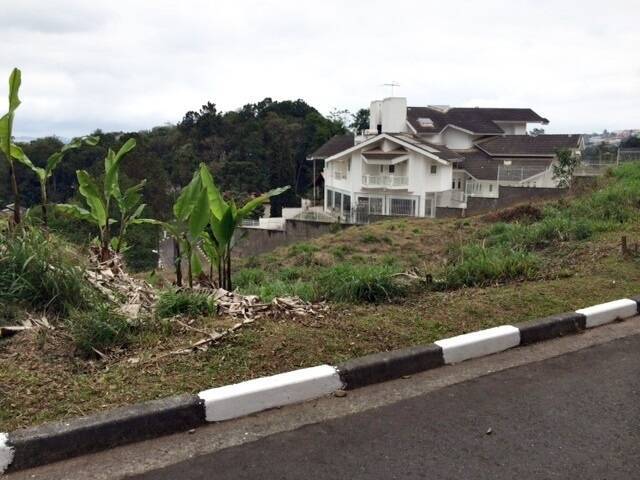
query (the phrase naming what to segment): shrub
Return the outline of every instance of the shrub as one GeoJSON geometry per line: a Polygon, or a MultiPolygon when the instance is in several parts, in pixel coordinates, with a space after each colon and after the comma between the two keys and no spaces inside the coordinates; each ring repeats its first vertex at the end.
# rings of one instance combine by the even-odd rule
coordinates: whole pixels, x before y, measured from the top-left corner
{"type": "Polygon", "coordinates": [[[75,310],[71,312],[67,321],[68,330],[79,353],[86,357],[97,356],[97,351],[105,353],[114,348],[126,346],[130,341],[133,328],[124,316],[117,314],[108,304],[99,304],[90,310],[81,311],[75,310]]]}
{"type": "Polygon", "coordinates": [[[40,229],[25,225],[13,232],[0,232],[0,301],[21,304],[29,308],[48,310],[63,315],[73,308],[87,308],[98,295],[84,282],[84,271],[70,246],[54,235],[46,236],[40,229]]]}
{"type": "Polygon", "coordinates": [[[209,294],[185,290],[176,290],[170,289],[162,292],[159,297],[156,308],[157,315],[161,318],[165,318],[178,315],[197,316],[207,316],[215,314],[215,303],[209,294]]]}
{"type": "Polygon", "coordinates": [[[389,266],[371,265],[360,265],[344,264],[326,269],[318,274],[317,281],[319,294],[328,299],[344,302],[380,302],[389,300],[405,293],[406,289],[393,274],[398,272],[389,266]]]}
{"type": "Polygon", "coordinates": [[[437,282],[438,286],[445,288],[459,288],[465,286],[483,286],[502,281],[517,279],[533,279],[539,271],[539,260],[537,256],[531,253],[518,250],[514,250],[500,246],[484,248],[479,245],[469,245],[459,249],[459,258],[442,271],[442,279],[437,282]]]}

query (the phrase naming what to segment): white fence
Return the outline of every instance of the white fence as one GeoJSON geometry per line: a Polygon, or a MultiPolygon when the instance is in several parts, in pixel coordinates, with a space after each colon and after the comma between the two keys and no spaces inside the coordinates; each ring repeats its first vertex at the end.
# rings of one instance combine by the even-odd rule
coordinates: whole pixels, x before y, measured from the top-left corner
{"type": "Polygon", "coordinates": [[[408,176],[384,175],[363,175],[362,179],[362,183],[364,186],[385,187],[391,187],[408,186],[408,176]]]}

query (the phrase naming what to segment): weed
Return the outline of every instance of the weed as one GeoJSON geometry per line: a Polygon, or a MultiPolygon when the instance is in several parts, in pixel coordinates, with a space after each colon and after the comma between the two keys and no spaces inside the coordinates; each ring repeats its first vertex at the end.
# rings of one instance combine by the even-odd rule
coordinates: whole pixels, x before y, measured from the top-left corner
{"type": "Polygon", "coordinates": [[[234,277],[234,285],[239,288],[242,288],[248,285],[255,284],[260,284],[265,282],[266,275],[264,271],[258,268],[245,268],[236,273],[234,277]]]}
{"type": "Polygon", "coordinates": [[[501,246],[484,248],[479,245],[469,245],[459,249],[459,257],[442,271],[442,279],[437,282],[437,287],[444,288],[458,288],[466,286],[486,286],[498,282],[517,279],[533,279],[539,271],[539,260],[537,256],[529,252],[509,249],[501,246]]]}
{"type": "Polygon", "coordinates": [[[127,345],[131,339],[132,327],[125,317],[114,312],[111,306],[104,304],[98,304],[93,309],[84,311],[76,310],[71,312],[67,321],[67,326],[78,352],[83,356],[88,357],[96,356],[98,351],[103,354],[115,347],[122,347],[127,345]]]}
{"type": "Polygon", "coordinates": [[[87,308],[97,296],[83,280],[84,272],[73,252],[72,248],[65,242],[53,235],[47,236],[39,229],[26,225],[13,232],[0,232],[0,302],[15,303],[39,310],[48,310],[64,315],[72,308],[87,308]]]}
{"type": "Polygon", "coordinates": [[[397,271],[388,266],[345,264],[326,269],[318,274],[317,278],[318,290],[323,297],[336,301],[345,302],[370,302],[377,303],[389,300],[403,294],[406,290],[393,275],[397,271]]]}
{"type": "Polygon", "coordinates": [[[368,233],[361,236],[361,242],[366,244],[377,243],[381,240],[376,236],[370,233],[368,233]]]}
{"type": "Polygon", "coordinates": [[[178,315],[199,316],[209,316],[215,314],[215,303],[208,294],[193,291],[168,289],[162,292],[159,297],[156,308],[157,315],[161,318],[166,318],[178,315]]]}

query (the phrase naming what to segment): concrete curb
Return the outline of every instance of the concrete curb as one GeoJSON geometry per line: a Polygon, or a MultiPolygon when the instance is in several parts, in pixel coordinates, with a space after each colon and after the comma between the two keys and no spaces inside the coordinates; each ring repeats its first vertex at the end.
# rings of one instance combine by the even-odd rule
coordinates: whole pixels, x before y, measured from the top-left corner
{"type": "Polygon", "coordinates": [[[13,462],[9,466],[10,471],[25,469],[126,444],[190,429],[205,423],[204,404],[197,396],[186,394],[132,405],[85,417],[75,418],[65,421],[49,423],[31,428],[14,431],[9,434],[7,444],[14,449],[13,462]]]}
{"type": "Polygon", "coordinates": [[[433,344],[374,354],[349,360],[337,366],[321,365],[202,391],[197,395],[181,395],[116,409],[112,411],[62,422],[57,422],[0,435],[0,476],[5,470],[16,471],[167,434],[185,431],[206,423],[236,418],[268,409],[321,397],[341,389],[353,389],[440,367],[445,364],[455,363],[495,353],[521,345],[525,345],[579,332],[594,327],[640,314],[640,295],[531,321],[491,328],[440,340],[433,344]]]}
{"type": "Polygon", "coordinates": [[[342,388],[343,384],[335,367],[327,365],[302,369],[271,376],[254,379],[237,384],[229,385],[200,392],[199,396],[204,402],[207,421],[221,421],[239,417],[276,407],[282,406],[324,396],[342,388]]]}
{"type": "Polygon", "coordinates": [[[337,366],[338,371],[346,389],[353,389],[398,378],[438,367],[444,365],[442,348],[434,344],[429,345],[412,347],[405,349],[378,353],[352,359],[337,366]]]}

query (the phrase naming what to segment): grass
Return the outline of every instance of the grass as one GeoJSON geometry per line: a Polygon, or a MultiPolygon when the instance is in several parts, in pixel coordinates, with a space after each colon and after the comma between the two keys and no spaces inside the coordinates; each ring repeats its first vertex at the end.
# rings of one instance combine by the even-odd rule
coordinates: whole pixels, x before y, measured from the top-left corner
{"type": "Polygon", "coordinates": [[[338,302],[378,302],[389,301],[406,292],[406,286],[400,283],[394,275],[399,272],[391,260],[387,259],[385,263],[378,265],[355,264],[347,262],[327,267],[286,267],[280,270],[270,272],[255,268],[241,270],[235,277],[235,284],[241,293],[248,295],[258,295],[264,302],[270,302],[274,297],[296,296],[306,301],[330,300],[338,302]]]}
{"type": "Polygon", "coordinates": [[[193,317],[198,316],[209,316],[215,314],[216,309],[215,304],[210,295],[195,291],[168,289],[161,292],[156,307],[156,313],[159,318],[164,318],[173,317],[179,315],[184,315],[193,317]]]}
{"type": "Polygon", "coordinates": [[[472,244],[461,248],[458,254],[459,256],[452,264],[444,269],[442,279],[437,281],[437,288],[453,289],[468,286],[480,287],[511,280],[532,280],[538,275],[541,261],[537,255],[526,251],[514,250],[502,246],[486,248],[476,244],[472,244]]]}
{"type": "Polygon", "coordinates": [[[10,304],[18,304],[31,309],[65,315],[72,308],[88,308],[96,296],[94,292],[85,285],[82,263],[76,250],[55,235],[46,235],[39,229],[26,225],[12,232],[5,230],[0,233],[0,302],[10,304]]]}
{"type": "Polygon", "coordinates": [[[438,339],[483,328],[531,319],[640,293],[640,260],[622,257],[619,250],[620,235],[627,235],[631,243],[640,238],[640,166],[615,172],[597,192],[500,217],[457,220],[395,219],[362,227],[354,227],[295,246],[286,247],[236,263],[236,282],[241,289],[268,297],[297,291],[308,298],[327,298],[332,300],[328,314],[305,317],[266,317],[238,331],[207,351],[185,355],[170,355],[204,337],[201,332],[230,327],[236,320],[217,316],[198,315],[189,320],[189,328],[170,321],[151,321],[138,328],[129,328],[124,337],[106,347],[112,352],[107,360],[85,362],[70,354],[77,342],[58,329],[42,333],[25,332],[0,342],[0,431],[93,412],[135,402],[222,385],[324,363],[333,364],[360,355],[431,342],[438,339]],[[432,274],[435,282],[447,280],[444,290],[395,284],[395,273],[413,268],[432,274]],[[362,237],[369,234],[379,238],[389,236],[394,242],[361,242],[362,237]]]}
{"type": "Polygon", "coordinates": [[[93,357],[107,353],[115,347],[125,347],[131,340],[131,335],[133,327],[123,316],[116,313],[110,305],[101,304],[88,311],[72,311],[67,320],[67,326],[76,348],[80,355],[86,357],[93,357]]]}
{"type": "Polygon", "coordinates": [[[394,275],[398,271],[387,265],[358,265],[344,264],[325,269],[319,273],[316,280],[320,294],[324,298],[339,302],[347,302],[356,303],[361,302],[378,303],[394,299],[406,292],[406,287],[400,283],[394,275]]]}

